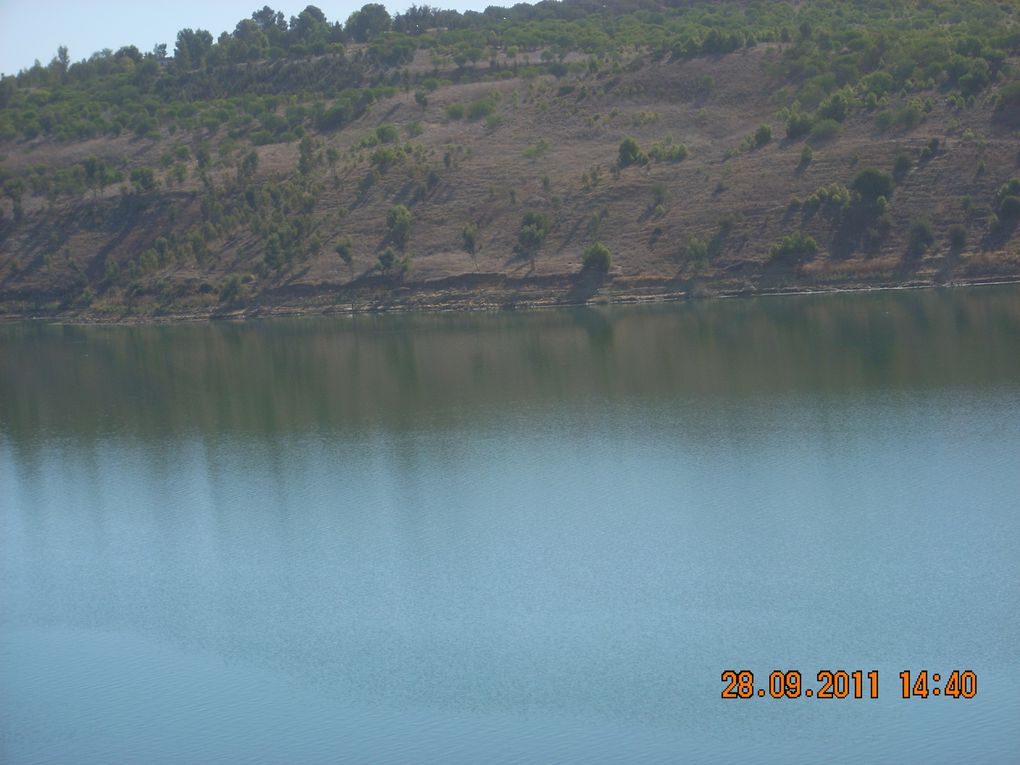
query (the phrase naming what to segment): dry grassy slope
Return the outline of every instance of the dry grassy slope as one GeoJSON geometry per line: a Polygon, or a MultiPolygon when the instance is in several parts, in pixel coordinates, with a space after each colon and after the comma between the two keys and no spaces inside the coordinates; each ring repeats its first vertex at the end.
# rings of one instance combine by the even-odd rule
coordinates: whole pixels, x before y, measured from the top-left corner
{"type": "MultiPolygon", "coordinates": [[[[396,295],[404,302],[460,303],[588,299],[596,291],[614,294],[689,290],[695,284],[708,291],[967,280],[1020,276],[1020,235],[982,251],[988,205],[996,188],[1016,172],[1018,142],[1013,132],[996,124],[985,106],[954,113],[940,102],[920,127],[905,133],[878,133],[869,114],[851,114],[839,139],[815,147],[813,163],[798,171],[802,142],[785,142],[772,93],[785,85],[767,74],[768,51],[764,47],[720,57],[646,64],[620,74],[555,81],[551,77],[449,86],[431,94],[424,113],[408,92],[376,104],[366,116],[337,133],[314,137],[341,150],[335,181],[325,164],[316,169],[321,191],[315,215],[323,250],[281,275],[256,279],[249,288],[255,304],[351,296],[353,287],[376,302],[393,300],[393,280],[375,277],[376,255],[385,242],[385,212],[398,201],[412,208],[411,267],[396,295]],[[832,227],[822,214],[806,218],[787,209],[791,195],[807,196],[821,185],[849,181],[866,165],[890,169],[898,152],[916,153],[933,136],[942,142],[937,157],[916,167],[896,189],[891,210],[893,227],[878,254],[832,257],[832,227]],[[422,199],[413,194],[427,167],[410,161],[394,166],[360,199],[359,185],[370,169],[367,151],[356,145],[383,122],[404,126],[420,119],[425,132],[410,141],[426,148],[427,166],[439,172],[441,182],[422,199]],[[689,147],[689,158],[679,163],[626,168],[612,176],[621,139],[633,135],[645,149],[668,134],[689,147]],[[823,250],[814,261],[795,272],[765,265],[770,245],[799,227],[814,235],[823,250]],[[523,213],[531,210],[547,211],[555,225],[534,264],[512,252],[523,213]],[[575,290],[583,250],[596,237],[610,247],[615,262],[608,282],[575,290]],[[497,93],[500,127],[446,119],[446,107],[497,93]],[[725,216],[734,221],[728,234],[718,239],[719,253],[709,267],[691,265],[681,255],[689,238],[714,239],[725,216]],[[904,260],[909,222],[928,217],[935,228],[936,244],[920,262],[904,260]],[[772,124],[774,141],[726,160],[726,153],[762,122],[772,124]],[[962,255],[949,255],[946,229],[955,222],[968,226],[968,247],[962,255]],[[461,229],[471,220],[479,225],[482,248],[474,259],[461,249],[461,229]],[[342,235],[354,242],[353,276],[332,249],[342,235]],[[541,139],[549,148],[539,159],[526,158],[525,149],[541,139]],[[666,189],[665,212],[654,213],[654,191],[659,184],[666,189]],[[596,167],[601,173],[597,185],[586,184],[581,177],[596,167]],[[978,210],[967,214],[960,203],[969,194],[978,210]],[[605,214],[596,234],[591,228],[592,216],[605,214]],[[963,140],[968,127],[985,140],[963,140]],[[558,95],[561,85],[575,85],[573,93],[558,95]],[[702,83],[707,76],[715,82],[708,93],[702,83]]],[[[122,261],[150,246],[160,230],[198,221],[197,182],[168,191],[126,230],[84,225],[83,205],[68,205],[61,218],[75,266],[98,278],[106,258],[122,261]]],[[[80,287],[66,264],[42,263],[41,253],[55,237],[31,223],[45,202],[28,198],[26,233],[6,238],[0,251],[0,288],[8,299],[17,295],[53,296],[80,287]]],[[[12,170],[42,162],[62,166],[91,154],[152,167],[176,138],[168,136],[161,142],[122,139],[63,144],[44,142],[0,148],[12,170]]],[[[211,244],[217,254],[201,268],[192,262],[144,277],[217,287],[229,272],[255,273],[262,256],[262,244],[248,233],[211,244]]],[[[259,147],[259,176],[290,172],[297,164],[296,144],[259,147]]],[[[218,303],[207,287],[205,293],[179,305],[182,310],[210,310],[218,303]]],[[[116,288],[96,303],[117,304],[116,288]]]]}

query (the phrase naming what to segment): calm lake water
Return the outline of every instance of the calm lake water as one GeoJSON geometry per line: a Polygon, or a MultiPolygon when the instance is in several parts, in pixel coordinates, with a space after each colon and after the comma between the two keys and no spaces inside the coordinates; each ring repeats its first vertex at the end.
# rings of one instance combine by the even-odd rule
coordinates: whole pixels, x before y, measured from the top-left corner
{"type": "Polygon", "coordinates": [[[1020,735],[1020,288],[988,287],[487,315],[426,315],[145,327],[0,326],[0,760],[6,763],[389,762],[711,762],[744,756],[756,762],[1019,762],[1020,735]],[[805,688],[818,689],[818,670],[879,670],[879,699],[720,699],[724,670],[753,670],[758,689],[774,669],[801,670],[805,688]],[[971,669],[978,679],[975,698],[901,698],[900,671],[938,673],[971,669]]]}

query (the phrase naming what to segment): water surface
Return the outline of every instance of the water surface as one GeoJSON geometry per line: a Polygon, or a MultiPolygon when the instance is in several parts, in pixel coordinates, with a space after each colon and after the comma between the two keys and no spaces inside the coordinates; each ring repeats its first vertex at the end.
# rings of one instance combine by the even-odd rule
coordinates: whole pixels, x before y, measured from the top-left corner
{"type": "Polygon", "coordinates": [[[0,760],[7,762],[710,762],[739,755],[763,762],[1016,762],[1020,755],[1020,318],[1020,290],[1012,287],[710,302],[671,306],[510,314],[428,315],[141,327],[0,326],[0,760]],[[723,669],[752,669],[762,681],[775,668],[802,670],[809,688],[819,668],[880,670],[879,700],[721,700],[723,669]],[[898,672],[974,670],[979,690],[975,699],[900,699],[898,672]]]}

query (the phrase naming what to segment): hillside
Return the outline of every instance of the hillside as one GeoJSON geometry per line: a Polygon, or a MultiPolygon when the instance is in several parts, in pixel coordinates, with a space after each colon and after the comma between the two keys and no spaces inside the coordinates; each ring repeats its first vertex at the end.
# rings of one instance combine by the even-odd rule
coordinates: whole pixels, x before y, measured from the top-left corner
{"type": "Polygon", "coordinates": [[[200,30],[182,30],[173,52],[106,51],[74,64],[62,50],[52,62],[0,81],[0,314],[98,319],[197,317],[403,307],[478,307],[1020,279],[1020,132],[1020,30],[1015,7],[989,2],[772,3],[597,4],[567,1],[473,15],[414,8],[391,19],[380,6],[366,6],[341,25],[311,6],[290,20],[266,8],[216,40],[200,30]]]}

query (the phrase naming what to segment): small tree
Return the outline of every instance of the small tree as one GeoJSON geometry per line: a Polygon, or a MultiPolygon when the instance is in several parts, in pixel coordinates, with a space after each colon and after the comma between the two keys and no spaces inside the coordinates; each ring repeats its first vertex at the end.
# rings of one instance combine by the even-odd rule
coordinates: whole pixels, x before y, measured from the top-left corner
{"type": "Polygon", "coordinates": [[[583,256],[582,265],[584,270],[601,274],[607,273],[610,269],[612,260],[610,250],[601,242],[596,242],[585,249],[583,256]]]}
{"type": "Polygon", "coordinates": [[[998,212],[1000,219],[1012,221],[1020,217],[1020,196],[1012,195],[1006,195],[1000,203],[998,212]]]}
{"type": "Polygon", "coordinates": [[[301,175],[308,175],[312,170],[315,164],[314,155],[315,146],[313,140],[306,135],[301,141],[299,145],[299,157],[298,168],[301,175]]]}
{"type": "Polygon", "coordinates": [[[230,305],[241,302],[242,294],[241,278],[236,274],[232,274],[225,280],[220,289],[220,299],[223,304],[230,305]]]}
{"type": "Polygon", "coordinates": [[[380,270],[384,273],[389,273],[393,267],[397,260],[397,253],[392,247],[388,247],[382,252],[378,254],[378,265],[380,270]]]}
{"type": "Polygon", "coordinates": [[[244,181],[253,177],[257,169],[258,163],[258,154],[253,150],[244,156],[237,168],[237,176],[239,181],[244,181]]]}
{"type": "Polygon", "coordinates": [[[934,237],[931,225],[927,220],[916,220],[910,225],[908,236],[908,248],[911,255],[921,255],[934,241],[934,237]]]}
{"type": "Polygon", "coordinates": [[[754,131],[754,144],[756,148],[760,148],[770,142],[772,138],[772,131],[769,125],[763,124],[754,131]]]}
{"type": "Polygon", "coordinates": [[[635,139],[631,137],[627,137],[621,143],[619,147],[619,167],[625,167],[636,164],[643,165],[648,163],[648,156],[643,152],[635,139]]]}
{"type": "Polygon", "coordinates": [[[913,160],[906,153],[900,152],[895,159],[893,172],[896,179],[901,180],[909,174],[913,166],[913,160]]]}
{"type": "Polygon", "coordinates": [[[387,144],[395,142],[399,137],[399,131],[395,125],[391,123],[386,123],[376,128],[376,137],[380,143],[387,144]]]}
{"type": "Polygon", "coordinates": [[[874,202],[880,197],[890,198],[894,188],[894,179],[889,173],[873,168],[865,168],[858,174],[853,182],[852,187],[865,201],[874,202]]]}
{"type": "Polygon", "coordinates": [[[347,266],[351,273],[353,279],[353,260],[352,243],[349,237],[345,237],[339,241],[335,247],[336,252],[340,258],[347,266]]]}
{"type": "Polygon", "coordinates": [[[795,139],[808,133],[813,125],[813,121],[811,116],[800,112],[794,112],[788,117],[786,125],[786,134],[788,139],[795,139]]]}
{"type": "Polygon", "coordinates": [[[412,217],[410,210],[402,204],[398,204],[390,208],[387,214],[387,225],[389,229],[389,234],[394,243],[401,250],[405,249],[409,236],[410,228],[412,217]]]}
{"type": "Polygon", "coordinates": [[[139,168],[132,171],[130,177],[132,185],[136,192],[148,192],[153,190],[156,186],[156,180],[153,171],[149,168],[139,168]]]}
{"type": "Polygon", "coordinates": [[[951,251],[955,252],[959,252],[963,250],[966,244],[967,236],[967,232],[966,227],[960,224],[954,224],[949,227],[949,242],[951,251]]]}
{"type": "Polygon", "coordinates": [[[694,237],[690,239],[685,247],[681,252],[682,256],[693,265],[698,267],[707,266],[710,260],[709,244],[704,240],[698,237],[694,237]]]}
{"type": "Polygon", "coordinates": [[[813,257],[818,252],[818,247],[814,238],[800,231],[785,236],[782,240],[771,247],[769,253],[769,262],[778,263],[795,264],[813,257]]]}
{"type": "Polygon", "coordinates": [[[466,225],[462,232],[463,246],[465,251],[472,255],[476,254],[478,249],[479,231],[478,226],[472,222],[466,225]]]}
{"type": "Polygon", "coordinates": [[[336,179],[336,166],[340,156],[338,151],[335,147],[331,146],[326,149],[326,159],[331,171],[333,178],[336,179]]]}
{"type": "Polygon", "coordinates": [[[542,213],[530,212],[523,217],[520,231],[519,231],[517,249],[518,253],[527,257],[534,261],[535,256],[545,240],[551,228],[551,224],[547,215],[542,213]]]}

